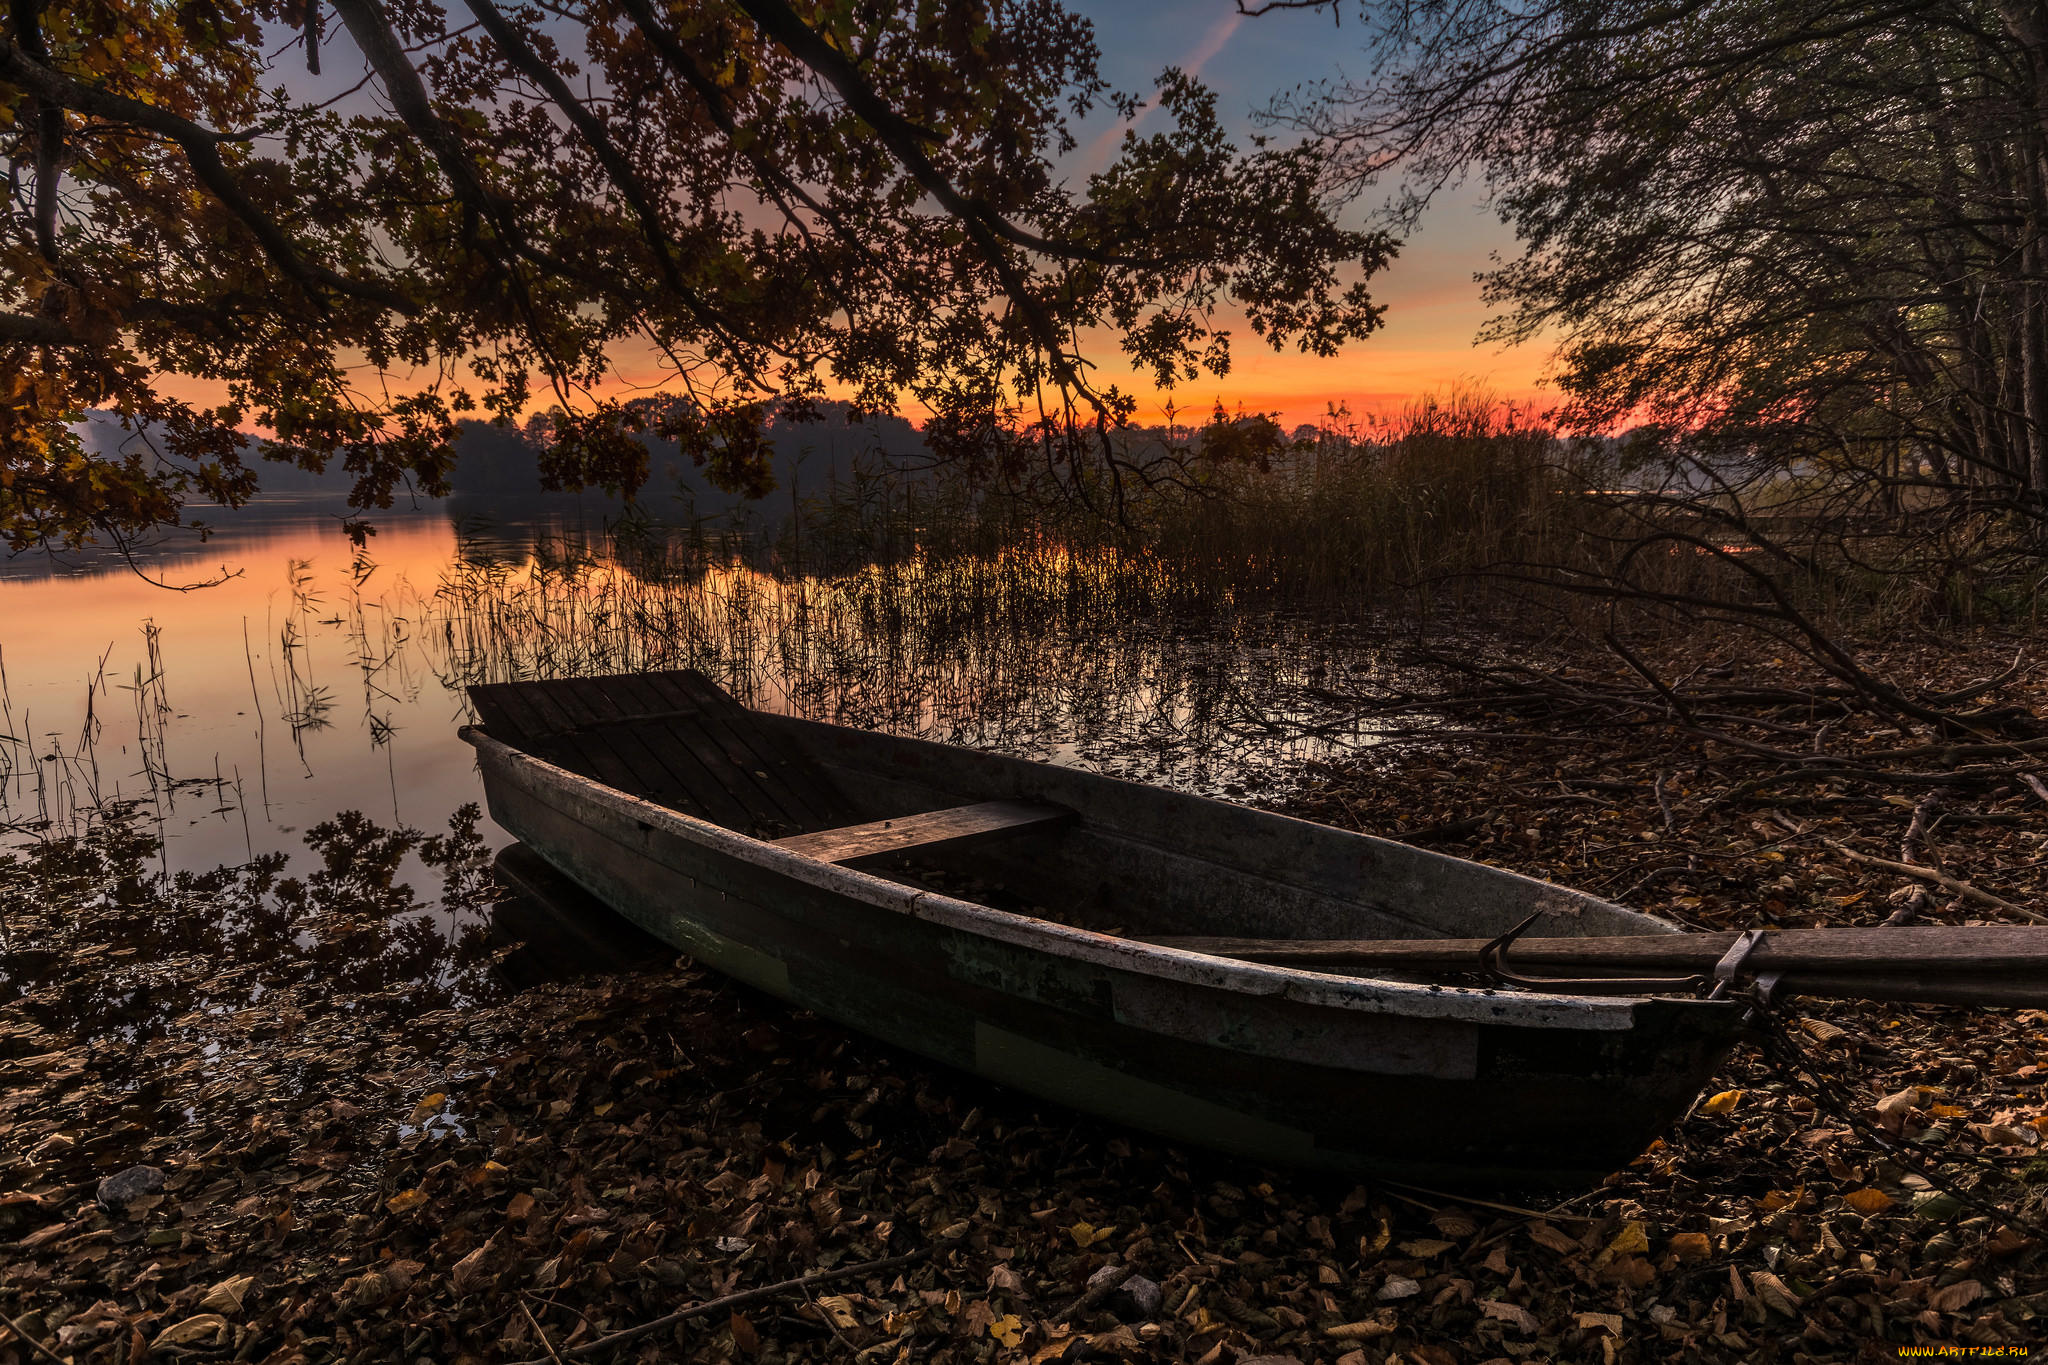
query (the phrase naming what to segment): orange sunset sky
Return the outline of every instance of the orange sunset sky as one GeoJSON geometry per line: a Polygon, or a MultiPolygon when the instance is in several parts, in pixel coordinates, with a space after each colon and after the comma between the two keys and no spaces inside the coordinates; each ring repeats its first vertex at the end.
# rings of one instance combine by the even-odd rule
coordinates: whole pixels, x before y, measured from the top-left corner
{"type": "MultiPolygon", "coordinates": [[[[1442,197],[1390,267],[1372,282],[1375,299],[1388,307],[1382,330],[1329,359],[1274,353],[1241,327],[1233,337],[1234,370],[1222,380],[1200,379],[1173,395],[1179,406],[1204,411],[1219,398],[1230,408],[1278,412],[1288,424],[1318,418],[1332,402],[1347,403],[1354,414],[1385,412],[1421,395],[1469,382],[1521,403],[1551,406],[1555,392],[1540,385],[1550,353],[1540,344],[1509,348],[1474,341],[1487,314],[1473,273],[1487,268],[1493,255],[1511,256],[1516,243],[1475,187],[1460,187],[1442,197]]],[[[1340,24],[1328,12],[1278,11],[1251,19],[1238,13],[1234,0],[1068,0],[1095,22],[1106,78],[1118,89],[1150,91],[1161,68],[1171,64],[1198,76],[1219,94],[1218,113],[1243,136],[1256,131],[1251,114],[1277,93],[1303,83],[1365,75],[1364,35],[1349,4],[1340,24]]],[[[1106,163],[1121,132],[1104,118],[1091,141],[1085,128],[1075,169],[1084,173],[1106,163]]],[[[1157,420],[1157,395],[1139,419],[1157,420]]],[[[1126,381],[1127,388],[1144,394],[1149,386],[1126,381]]]]}
{"type": "MultiPolygon", "coordinates": [[[[1419,396],[1469,384],[1525,406],[1549,407],[1556,398],[1541,382],[1550,356],[1540,343],[1510,348],[1474,340],[1487,315],[1474,275],[1496,255],[1512,256],[1515,241],[1472,185],[1446,190],[1388,269],[1372,280],[1373,296],[1387,308],[1382,330],[1331,359],[1273,352],[1240,323],[1232,328],[1233,370],[1221,379],[1205,376],[1164,395],[1126,366],[1112,336],[1089,348],[1097,379],[1140,396],[1139,423],[1158,422],[1170,400],[1188,420],[1202,421],[1217,401],[1232,410],[1276,413],[1288,426],[1321,418],[1332,404],[1346,405],[1354,417],[1392,413],[1419,396]]],[[[1353,15],[1335,25],[1329,13],[1279,11],[1252,19],[1237,12],[1233,0],[1068,0],[1069,6],[1095,22],[1105,78],[1118,90],[1150,93],[1162,68],[1172,65],[1197,76],[1218,93],[1218,111],[1242,143],[1258,129],[1252,114],[1277,92],[1305,83],[1364,74],[1363,35],[1353,15]]],[[[1062,166],[1076,180],[1108,164],[1125,126],[1103,107],[1076,129],[1081,146],[1062,166]]],[[[664,383],[653,356],[620,352],[609,393],[645,392],[664,383]]],[[[189,400],[213,404],[227,397],[223,387],[184,378],[169,385],[189,400]]],[[[334,63],[327,80],[354,84],[351,61],[334,63]]],[[[366,368],[357,381],[372,390],[381,380],[366,368]]],[[[1156,114],[1141,115],[1138,132],[1152,131],[1156,114]]],[[[403,389],[408,377],[394,374],[387,382],[403,389]]],[[[1349,217],[1364,226],[1362,208],[1349,217]]],[[[307,77],[290,74],[295,87],[307,77]]]]}
{"type": "MultiPolygon", "coordinates": [[[[1524,405],[1552,406],[1556,394],[1541,384],[1550,350],[1537,343],[1512,348],[1474,342],[1487,314],[1473,273],[1514,252],[1514,236],[1485,205],[1477,187],[1463,186],[1444,194],[1390,267],[1373,281],[1374,298],[1388,308],[1381,331],[1328,359],[1271,351],[1242,326],[1233,328],[1233,371],[1221,380],[1204,377],[1173,392],[1172,401],[1199,422],[1219,399],[1227,408],[1279,413],[1287,425],[1316,420],[1333,403],[1346,403],[1354,415],[1394,411],[1415,397],[1467,382],[1524,405]]],[[[1161,69],[1171,64],[1198,76],[1219,94],[1219,113],[1242,140],[1256,130],[1251,114],[1278,92],[1300,83],[1364,74],[1363,36],[1352,14],[1336,25],[1328,12],[1278,11],[1252,19],[1238,13],[1233,0],[1068,0],[1069,7],[1095,22],[1105,78],[1118,90],[1150,92],[1161,69]]],[[[1066,163],[1077,178],[1108,164],[1124,126],[1099,113],[1078,129],[1082,146],[1066,163]]],[[[1120,363],[1112,338],[1091,353],[1100,377],[1144,396],[1137,420],[1159,421],[1166,398],[1120,363]]],[[[651,383],[656,372],[628,364],[621,379],[651,383]]]]}

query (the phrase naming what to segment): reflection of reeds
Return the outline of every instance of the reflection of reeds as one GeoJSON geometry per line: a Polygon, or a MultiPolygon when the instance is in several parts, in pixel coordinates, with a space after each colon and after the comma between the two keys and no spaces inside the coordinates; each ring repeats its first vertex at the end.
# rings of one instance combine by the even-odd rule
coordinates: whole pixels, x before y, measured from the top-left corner
{"type": "Polygon", "coordinates": [[[24,730],[16,721],[5,665],[4,651],[0,651],[0,809],[4,809],[8,794],[12,791],[17,774],[25,770],[34,761],[24,730]]]}
{"type": "MultiPolygon", "coordinates": [[[[168,700],[167,681],[161,646],[162,629],[152,621],[145,621],[141,628],[144,641],[144,659],[135,666],[130,683],[120,685],[132,694],[137,751],[148,799],[161,815],[174,804],[177,783],[172,779],[167,746],[169,723],[175,714],[168,700]]],[[[48,827],[69,827],[63,815],[44,811],[40,817],[48,827]]],[[[89,710],[94,688],[90,681],[87,689],[89,710]]],[[[92,806],[99,805],[96,793],[92,806]]]]}
{"type": "Polygon", "coordinates": [[[364,589],[378,573],[378,565],[360,548],[353,557],[344,620],[350,658],[362,685],[365,723],[374,747],[387,746],[397,729],[392,708],[412,703],[419,696],[419,676],[410,644],[416,596],[403,580],[390,584],[384,596],[366,596],[364,589]]]}
{"type": "Polygon", "coordinates": [[[522,562],[501,555],[460,560],[445,573],[420,633],[448,685],[689,667],[703,670],[749,704],[850,723],[1083,761],[1153,775],[1178,762],[1184,780],[1227,782],[1254,742],[1268,759],[1284,757],[1288,746],[1246,722],[1245,696],[1271,697],[1279,683],[1302,683],[1370,645],[1326,619],[1238,613],[1206,592],[1191,592],[1153,559],[1109,551],[1081,555],[1046,541],[993,554],[940,560],[916,555],[828,578],[772,575],[733,558],[661,572],[553,545],[522,562]]]}

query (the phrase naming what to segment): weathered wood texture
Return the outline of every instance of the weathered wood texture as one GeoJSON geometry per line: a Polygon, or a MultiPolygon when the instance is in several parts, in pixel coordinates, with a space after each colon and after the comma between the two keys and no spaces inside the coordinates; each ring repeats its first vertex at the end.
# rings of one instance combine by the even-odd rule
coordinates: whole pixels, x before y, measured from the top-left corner
{"type": "Polygon", "coordinates": [[[886,810],[913,811],[983,798],[1053,802],[1074,809],[1077,821],[1059,832],[1058,857],[1046,857],[1028,841],[981,846],[959,856],[958,870],[1025,886],[1033,903],[1056,908],[1064,922],[1135,935],[1202,934],[1278,938],[1418,938],[1499,934],[1542,907],[1549,934],[1676,934],[1676,927],[1575,890],[1393,841],[1055,765],[783,716],[761,715],[758,723],[789,738],[843,786],[886,810]]]}
{"type": "MultiPolygon", "coordinates": [[[[1905,1002],[2048,1007],[2048,928],[2032,926],[1907,926],[1772,931],[1744,959],[1743,978],[1776,972],[1780,993],[1905,1002]]],[[[1708,976],[1740,936],[1733,931],[1671,935],[1569,938],[1529,937],[1517,939],[1500,961],[1503,968],[1520,976],[1621,977],[1708,976]]],[[[1474,938],[1423,940],[1312,940],[1166,935],[1145,941],[1186,951],[1332,973],[1478,971],[1487,940],[1474,938]]]]}
{"type": "MultiPolygon", "coordinates": [[[[1040,1096],[1183,1140],[1278,1163],[1393,1174],[1430,1184],[1553,1184],[1595,1179],[1628,1160],[1692,1099],[1737,1032],[1740,1004],[1437,987],[1389,978],[1352,978],[1162,950],[1113,931],[1219,935],[1418,939],[1498,933],[1540,908],[1573,933],[1669,935],[1672,926],[1561,887],[1383,840],[1064,768],[758,713],[727,718],[761,744],[781,743],[865,811],[809,832],[996,803],[1065,806],[1076,818],[1022,838],[920,846],[916,859],[945,860],[1032,910],[1013,914],[778,846],[792,831],[752,837],[549,756],[473,731],[493,816],[578,884],[709,967],[890,1042],[1040,1096]]],[[[533,742],[597,762],[562,740],[618,742],[639,729],[584,721],[533,742]]]]}
{"type": "Polygon", "coordinates": [[[468,693],[487,732],[515,747],[617,789],[731,829],[769,837],[847,825],[862,817],[827,774],[698,672],[682,671],[471,686],[468,693]]]}
{"type": "Polygon", "coordinates": [[[1028,1092],[1191,1143],[1244,1154],[1261,1163],[1380,1172],[1432,1185],[1551,1186],[1594,1180],[1627,1161],[1696,1095],[1738,1027],[1740,1007],[1687,1001],[1595,1001],[1324,978],[1245,964],[1212,963],[987,910],[685,821],[570,774],[530,764],[477,735],[493,816],[602,899],[708,966],[889,1042],[1028,1092]]]}
{"type": "MultiPolygon", "coordinates": [[[[2048,926],[1906,926],[1769,930],[1747,959],[1750,969],[1766,971],[2009,972],[2048,971],[2048,926]]],[[[1158,936],[1145,940],[1163,946],[1252,961],[1332,967],[1473,964],[1488,940],[1475,938],[1423,940],[1300,940],[1232,937],[1158,936]]],[[[1709,972],[1741,935],[1726,931],[1653,936],[1569,937],[1525,936],[1514,941],[1504,960],[1509,966],[1584,967],[1607,965],[1640,973],[1659,968],[1709,972]]]]}
{"type": "Polygon", "coordinates": [[[774,840],[777,846],[827,863],[846,863],[879,855],[951,845],[999,834],[1014,834],[1071,820],[1073,812],[1067,808],[1044,804],[1008,801],[993,801],[948,808],[774,840]]]}

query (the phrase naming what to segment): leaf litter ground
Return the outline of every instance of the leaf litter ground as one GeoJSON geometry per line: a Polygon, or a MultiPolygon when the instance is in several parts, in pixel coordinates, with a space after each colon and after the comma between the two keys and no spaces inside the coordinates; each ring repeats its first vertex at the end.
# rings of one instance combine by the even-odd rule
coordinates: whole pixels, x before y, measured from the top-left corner
{"type": "MultiPolygon", "coordinates": [[[[0,866],[0,1360],[418,1361],[602,1360],[1007,1362],[1093,1359],[1450,1364],[1531,1362],[1890,1360],[1917,1343],[2018,1360],[2044,1336],[2048,1018],[2035,1012],[1795,1003],[1804,1077],[1744,1047],[1675,1130],[1602,1188],[1509,1204],[1264,1171],[1166,1146],[922,1063],[687,966],[507,990],[485,922],[489,865],[470,810],[432,841],[347,816],[312,832],[316,870],[290,879],[277,861],[168,880],[153,871],[154,842],[118,817],[84,840],[42,842],[0,866]],[[398,880],[409,853],[444,877],[437,907],[398,880]],[[611,1345],[601,1339],[735,1296],[741,1300],[611,1345]],[[747,1290],[818,1274],[838,1277],[746,1299],[747,1290]],[[1935,1159],[1888,1154],[1869,1131],[1935,1159]]],[[[1845,780],[1734,792],[1755,778],[1715,744],[1645,714],[1574,725],[1497,706],[1477,734],[1315,774],[1288,801],[1296,813],[1368,830],[1418,830],[1461,853],[1587,888],[1703,928],[1877,922],[1929,884],[1852,861],[1840,848],[1893,855],[1914,815],[1926,829],[1913,853],[2014,904],[2041,904],[2045,804],[2023,781],[1955,788],[1929,817],[1922,788],[1845,780]]],[[[1914,908],[1927,921],[1968,919],[1982,906],[1941,896],[1914,908]]],[[[1860,742],[1866,718],[1838,725],[1833,742],[1860,742]]]]}

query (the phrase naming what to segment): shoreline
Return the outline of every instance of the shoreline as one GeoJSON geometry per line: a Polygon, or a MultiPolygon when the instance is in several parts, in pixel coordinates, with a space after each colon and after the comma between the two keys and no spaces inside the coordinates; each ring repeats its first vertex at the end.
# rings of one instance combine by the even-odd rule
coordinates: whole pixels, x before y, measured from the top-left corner
{"type": "MultiPolygon", "coordinates": [[[[1044,1106],[897,1053],[686,966],[489,994],[490,944],[428,945],[404,925],[430,906],[392,878],[412,844],[367,824],[334,828],[303,882],[248,872],[187,882],[169,902],[150,891],[146,836],[4,867],[8,978],[99,1003],[156,999],[167,1017],[125,1044],[108,1009],[96,1046],[37,1020],[20,997],[0,1002],[0,1312],[60,1359],[541,1360],[748,1287],[915,1253],[923,1260],[668,1327],[620,1353],[766,1362],[844,1358],[1003,1361],[1059,1358],[1083,1340],[1103,1358],[1333,1362],[1615,1359],[1614,1349],[1735,1361],[1796,1330],[1815,1359],[1893,1344],[1988,1346],[2029,1341],[2048,1306],[2048,1268],[2034,1234],[2048,1201],[2048,1015],[2027,1011],[1798,1004],[1813,1065],[1871,1105],[1868,1117],[1954,1157],[1936,1173],[2014,1215],[2004,1229],[1891,1160],[1750,1049],[1739,1050],[1689,1116],[1634,1165],[1540,1217],[1481,1200],[1257,1170],[1044,1106]],[[457,963],[429,992],[347,973],[366,961],[457,963]],[[136,1165],[159,1172],[162,1186],[103,1207],[101,1180],[136,1165]],[[30,956],[71,905],[61,971],[30,956]],[[225,905],[242,927],[208,945],[188,936],[225,905]],[[1099,1273],[1124,1286],[1058,1321],[1099,1273]],[[311,945],[263,955],[264,932],[311,945]]],[[[1647,723],[1604,745],[1529,742],[1570,728],[1497,716],[1490,738],[1323,767],[1280,805],[1336,824],[1434,832],[1431,846],[1579,885],[1701,927],[1874,921],[1912,881],[1855,864],[1818,840],[1889,853],[1918,806],[1851,783],[1716,806],[1740,779],[1710,743],[1682,771],[1670,735],[1647,723]]],[[[2031,851],[2048,835],[2048,804],[2022,788],[1953,802],[1934,833],[1950,867],[2027,904],[2047,885],[2031,851]]],[[[482,913],[488,868],[459,824],[431,848],[449,901],[482,913]]],[[[0,1324],[0,1361],[48,1358],[0,1324]]],[[[1969,675],[1989,646],[1943,665],[1969,675]]]]}

